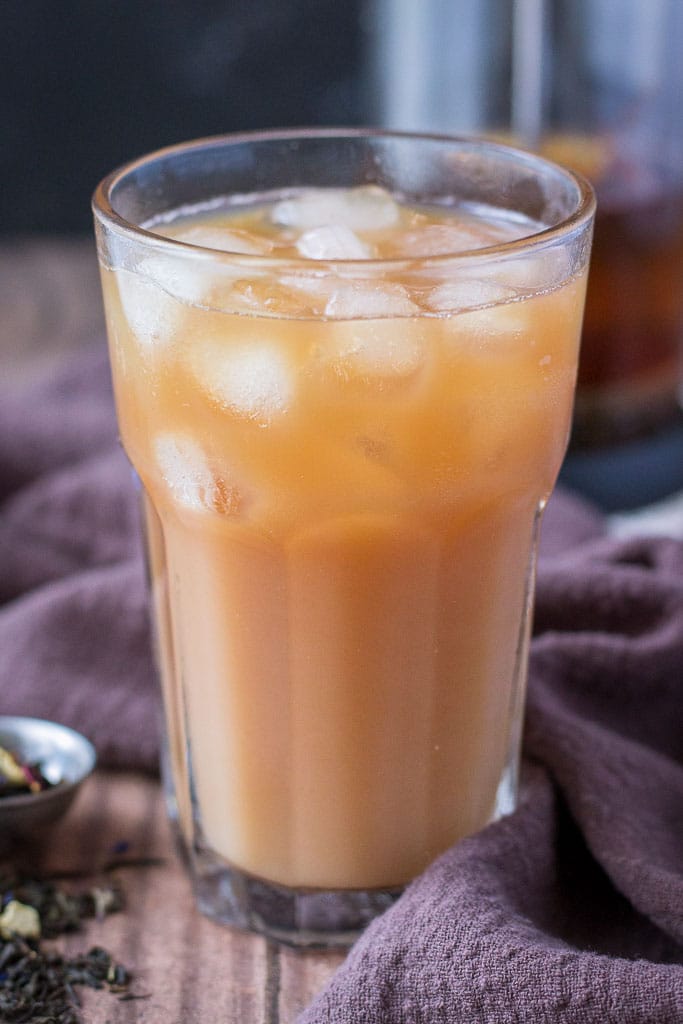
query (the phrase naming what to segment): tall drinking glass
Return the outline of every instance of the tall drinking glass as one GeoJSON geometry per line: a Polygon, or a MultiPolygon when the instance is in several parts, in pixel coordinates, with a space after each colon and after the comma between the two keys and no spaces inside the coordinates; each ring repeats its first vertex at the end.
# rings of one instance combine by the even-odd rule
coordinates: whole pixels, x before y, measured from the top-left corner
{"type": "Polygon", "coordinates": [[[118,416],[123,444],[144,488],[153,613],[177,813],[200,908],[219,920],[298,944],[345,942],[444,849],[514,807],[538,525],[565,451],[571,416],[593,212],[591,189],[579,178],[536,156],[491,143],[365,131],[321,130],[218,137],[160,151],[112,173],[95,192],[94,208],[118,416]],[[269,224],[264,236],[244,228],[269,224]]]}

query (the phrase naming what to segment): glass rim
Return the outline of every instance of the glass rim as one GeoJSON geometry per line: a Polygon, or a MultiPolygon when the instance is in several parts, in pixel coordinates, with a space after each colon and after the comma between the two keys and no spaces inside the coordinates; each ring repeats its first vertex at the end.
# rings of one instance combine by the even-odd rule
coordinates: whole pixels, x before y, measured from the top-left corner
{"type": "Polygon", "coordinates": [[[586,225],[595,214],[596,198],[592,185],[583,175],[535,153],[481,136],[414,132],[379,128],[310,127],[234,132],[197,138],[151,151],[116,168],[101,180],[92,195],[91,206],[95,218],[121,234],[163,252],[190,258],[262,268],[290,267],[309,271],[335,267],[378,270],[384,267],[437,265],[455,261],[489,260],[496,257],[525,253],[549,245],[586,225]],[[360,259],[315,259],[303,257],[239,253],[203,246],[173,238],[126,219],[114,208],[112,197],[115,187],[133,172],[160,159],[183,155],[188,152],[255,143],[308,139],[382,138],[436,143],[514,157],[522,164],[558,173],[577,187],[576,207],[557,223],[519,238],[472,249],[441,253],[360,259]]]}

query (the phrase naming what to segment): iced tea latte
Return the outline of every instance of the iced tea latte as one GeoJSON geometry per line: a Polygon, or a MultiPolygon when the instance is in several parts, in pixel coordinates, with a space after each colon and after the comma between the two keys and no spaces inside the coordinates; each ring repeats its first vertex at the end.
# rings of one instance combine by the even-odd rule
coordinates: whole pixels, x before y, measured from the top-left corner
{"type": "Polygon", "coordinates": [[[430,203],[374,183],[351,187],[304,186],[220,195],[165,211],[142,225],[152,241],[136,260],[104,258],[103,281],[121,440],[144,486],[158,650],[180,824],[189,846],[257,885],[301,892],[393,890],[403,885],[446,848],[513,806],[535,545],[540,514],[557,476],[569,432],[586,277],[587,235],[571,248],[552,235],[534,250],[520,240],[542,237],[547,226],[521,213],[451,197],[430,203]]]}

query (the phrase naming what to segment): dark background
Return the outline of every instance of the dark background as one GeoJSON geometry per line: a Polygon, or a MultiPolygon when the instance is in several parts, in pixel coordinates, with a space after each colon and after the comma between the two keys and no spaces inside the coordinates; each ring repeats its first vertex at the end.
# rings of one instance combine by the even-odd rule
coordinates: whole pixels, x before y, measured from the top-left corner
{"type": "Polygon", "coordinates": [[[367,124],[371,105],[366,79],[368,0],[113,0],[0,0],[0,232],[6,235],[33,233],[83,233],[91,231],[89,200],[97,181],[119,164],[161,146],[225,131],[317,124],[367,124]]]}

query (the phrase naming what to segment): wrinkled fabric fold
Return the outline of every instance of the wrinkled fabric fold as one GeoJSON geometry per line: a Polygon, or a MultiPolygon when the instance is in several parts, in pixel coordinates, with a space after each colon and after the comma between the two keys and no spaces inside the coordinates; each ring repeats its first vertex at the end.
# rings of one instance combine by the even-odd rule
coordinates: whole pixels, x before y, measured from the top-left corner
{"type": "Polygon", "coordinates": [[[84,732],[96,745],[100,765],[157,771],[159,746],[157,696],[152,664],[137,493],[129,465],[118,443],[105,346],[101,343],[66,364],[60,372],[25,389],[10,392],[0,388],[0,704],[0,712],[54,719],[84,732]]]}
{"type": "Polygon", "coordinates": [[[561,1022],[565,1024],[672,1024],[682,1019],[680,947],[635,912],[626,899],[617,892],[586,851],[580,835],[544,769],[538,766],[528,774],[524,800],[518,812],[446,853],[413,884],[393,908],[369,927],[323,994],[301,1017],[301,1023],[358,1024],[380,1021],[389,1024],[455,1024],[477,1022],[492,1024],[561,1022]]]}

